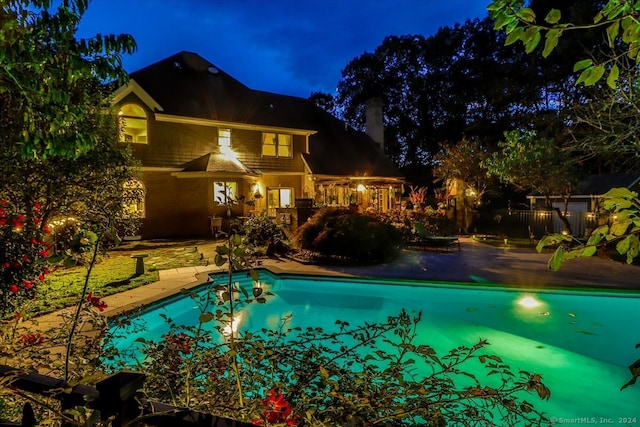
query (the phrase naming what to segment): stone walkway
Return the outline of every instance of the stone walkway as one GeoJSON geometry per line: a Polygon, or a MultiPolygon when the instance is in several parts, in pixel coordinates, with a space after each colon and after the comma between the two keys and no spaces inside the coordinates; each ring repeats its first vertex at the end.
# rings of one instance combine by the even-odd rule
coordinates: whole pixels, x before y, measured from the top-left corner
{"type": "MultiPolygon", "coordinates": [[[[640,293],[640,268],[605,259],[595,257],[568,261],[557,273],[547,270],[547,261],[552,253],[548,252],[540,254],[531,249],[497,248],[466,238],[461,238],[461,252],[455,249],[422,251],[406,250],[392,263],[369,266],[318,266],[305,264],[283,258],[264,259],[262,266],[276,273],[335,275],[351,275],[376,278],[416,279],[429,281],[490,283],[532,287],[559,287],[616,289],[640,293]]],[[[159,281],[148,285],[103,298],[109,307],[102,313],[109,317],[137,307],[143,306],[177,293],[182,289],[189,289],[206,281],[208,273],[223,271],[219,268],[211,265],[163,270],[159,272],[159,281]]],[[[37,318],[41,329],[60,322],[60,311],[37,318]]],[[[213,259],[216,243],[198,246],[206,258],[213,259]]]]}

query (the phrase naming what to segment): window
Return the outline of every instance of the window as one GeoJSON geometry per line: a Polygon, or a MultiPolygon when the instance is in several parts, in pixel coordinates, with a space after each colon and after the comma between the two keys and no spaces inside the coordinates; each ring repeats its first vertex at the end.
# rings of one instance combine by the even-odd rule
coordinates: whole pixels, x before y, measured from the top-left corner
{"type": "Polygon", "coordinates": [[[284,208],[293,206],[293,188],[267,188],[267,205],[268,215],[272,217],[276,217],[276,208],[284,208]]]}
{"type": "Polygon", "coordinates": [[[288,134],[267,133],[263,133],[262,155],[266,157],[292,157],[292,136],[288,134]]]}
{"type": "Polygon", "coordinates": [[[133,179],[123,183],[123,207],[125,214],[125,216],[143,218],[145,217],[145,189],[144,185],[140,180],[133,179]]]}
{"type": "Polygon", "coordinates": [[[236,200],[237,194],[237,182],[222,182],[218,181],[214,183],[214,187],[213,191],[214,195],[214,204],[227,204],[236,200]]]}
{"type": "Polygon", "coordinates": [[[218,132],[218,145],[221,147],[230,147],[231,145],[231,130],[229,129],[219,129],[218,132]]]}
{"type": "Polygon", "coordinates": [[[120,142],[135,143],[147,143],[147,119],[146,114],[143,108],[134,104],[124,104],[119,112],[120,126],[120,142]]]}

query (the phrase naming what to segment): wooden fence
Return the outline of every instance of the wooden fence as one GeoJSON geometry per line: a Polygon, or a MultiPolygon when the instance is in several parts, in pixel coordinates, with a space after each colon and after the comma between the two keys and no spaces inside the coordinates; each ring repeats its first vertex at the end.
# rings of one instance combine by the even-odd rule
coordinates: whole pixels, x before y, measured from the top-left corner
{"type": "MultiPolygon", "coordinates": [[[[111,419],[114,427],[126,425],[140,425],[164,427],[252,427],[250,424],[153,401],[142,398],[140,391],[145,379],[145,375],[137,372],[121,371],[97,383],[95,387],[80,384],[72,387],[63,380],[34,373],[29,374],[9,366],[0,365],[0,376],[9,380],[8,386],[24,392],[48,397],[60,401],[61,410],[70,409],[79,406],[85,406],[97,411],[97,417],[104,421],[111,419]]],[[[16,426],[33,427],[39,424],[29,403],[25,403],[21,423],[16,423],[0,421],[0,426],[16,426]]],[[[70,425],[63,422],[63,426],[70,425]]]]}

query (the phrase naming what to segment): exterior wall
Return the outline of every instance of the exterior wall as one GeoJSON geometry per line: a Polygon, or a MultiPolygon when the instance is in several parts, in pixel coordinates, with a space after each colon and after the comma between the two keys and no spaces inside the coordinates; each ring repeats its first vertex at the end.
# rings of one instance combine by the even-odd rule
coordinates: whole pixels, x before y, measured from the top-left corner
{"type": "Polygon", "coordinates": [[[130,143],[134,156],[142,162],[143,166],[177,167],[217,149],[217,129],[212,127],[155,121],[153,112],[133,94],[129,94],[119,104],[133,103],[144,108],[147,114],[148,140],[147,144],[130,143]]]}
{"type": "Polygon", "coordinates": [[[231,129],[232,146],[232,150],[237,153],[238,159],[249,168],[254,169],[258,169],[265,172],[303,172],[304,168],[302,157],[306,144],[306,140],[304,136],[300,135],[293,135],[292,141],[293,149],[293,156],[288,158],[262,157],[262,131],[238,129],[231,129]]]}
{"type": "Polygon", "coordinates": [[[143,239],[183,237],[202,237],[208,235],[209,226],[208,221],[209,210],[207,205],[213,205],[212,184],[205,178],[193,179],[178,179],[167,172],[143,172],[143,178],[146,189],[146,213],[140,233],[143,239]]]}

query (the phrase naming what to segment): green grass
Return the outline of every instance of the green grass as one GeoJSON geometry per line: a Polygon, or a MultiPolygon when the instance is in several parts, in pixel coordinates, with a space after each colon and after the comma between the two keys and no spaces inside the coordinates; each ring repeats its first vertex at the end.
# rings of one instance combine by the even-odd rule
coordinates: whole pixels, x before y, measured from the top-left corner
{"type": "MultiPolygon", "coordinates": [[[[93,268],[89,283],[88,290],[98,296],[103,297],[157,281],[159,277],[158,270],[190,266],[202,265],[200,252],[191,244],[159,245],[139,244],[110,251],[97,262],[93,268]],[[146,253],[150,256],[145,259],[145,273],[139,276],[135,276],[135,268],[136,260],[131,258],[132,254],[146,253]]],[[[31,304],[31,313],[40,315],[77,304],[83,288],[87,270],[83,265],[70,268],[58,267],[52,271],[45,283],[39,286],[35,300],[31,304]]]]}

